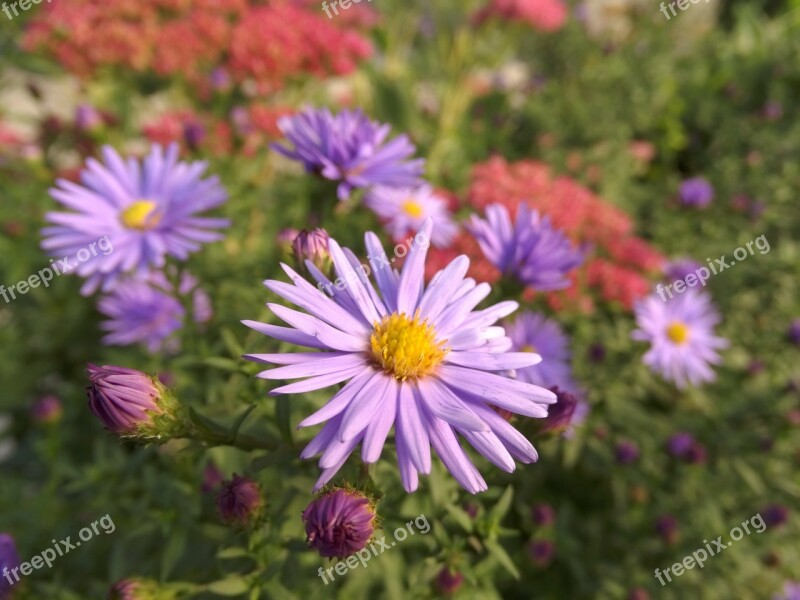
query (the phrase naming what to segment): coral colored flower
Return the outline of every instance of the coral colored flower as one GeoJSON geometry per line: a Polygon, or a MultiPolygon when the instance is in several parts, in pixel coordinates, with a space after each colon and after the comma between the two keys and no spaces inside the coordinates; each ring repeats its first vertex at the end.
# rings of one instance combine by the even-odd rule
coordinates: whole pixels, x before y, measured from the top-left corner
{"type": "Polygon", "coordinates": [[[651,346],[642,361],[652,369],[681,388],[715,380],[715,375],[709,365],[719,364],[722,360],[717,351],[730,345],[726,339],[714,335],[714,327],[720,319],[707,294],[690,289],[684,293],[665,302],[659,296],[654,294],[639,302],[635,308],[635,312],[638,329],[632,333],[632,339],[650,342],[651,346]]]}
{"type": "Polygon", "coordinates": [[[520,204],[513,224],[508,210],[502,205],[491,205],[486,208],[486,221],[473,214],[466,227],[477,240],[487,259],[506,275],[514,277],[525,285],[541,291],[560,289],[569,285],[566,275],[583,261],[583,253],[574,247],[563,233],[553,228],[548,217],[540,218],[537,211],[530,211],[525,204],[520,204]]]}
{"type": "Polygon", "coordinates": [[[228,226],[228,220],[197,216],[201,212],[217,207],[226,201],[227,195],[216,176],[206,179],[200,178],[207,165],[203,162],[184,163],[178,160],[178,146],[172,145],[165,151],[161,146],[154,146],[149,155],[141,162],[131,158],[125,161],[108,145],[103,150],[104,164],[90,158],[81,174],[81,185],[60,179],[50,193],[54,199],[77,212],[49,212],[45,218],[53,225],[43,229],[42,247],[58,258],[70,256],[75,273],[87,279],[81,291],[88,296],[100,286],[105,290],[111,289],[123,274],[134,273],[143,277],[152,267],[163,268],[167,255],[184,260],[204,243],[222,239],[222,235],[213,230],[228,226]],[[89,251],[93,246],[96,254],[84,263],[73,258],[89,251]],[[107,250],[99,241],[104,238],[111,248],[111,252],[97,253],[97,247],[107,250]]]}
{"type": "MultiPolygon", "coordinates": [[[[283,264],[294,285],[276,281],[264,283],[273,292],[303,309],[304,313],[272,303],[267,306],[290,327],[245,321],[248,326],[269,336],[311,349],[299,354],[258,354],[246,356],[250,360],[282,366],[258,374],[264,379],[306,379],[271,390],[272,395],[305,392],[347,382],[325,406],[299,424],[303,427],[328,422],[300,455],[305,459],[321,453],[320,466],[323,470],[316,489],[328,482],[341,468],[357,444],[362,443],[362,459],[369,464],[377,461],[393,424],[400,475],[405,489],[410,493],[418,488],[418,474],[431,472],[431,445],[458,482],[472,494],[487,489],[485,482],[458,442],[457,432],[490,461],[510,473],[515,467],[514,458],[527,463],[538,459],[532,445],[493,410],[494,406],[532,417],[544,417],[555,396],[551,391],[504,376],[504,372],[537,364],[541,358],[537,354],[509,352],[511,341],[496,321],[517,309],[517,302],[506,301],[476,312],[474,307],[490,293],[490,287],[464,278],[470,262],[461,256],[435,275],[427,287],[422,279],[428,244],[412,244],[401,273],[393,269],[376,236],[370,232],[365,239],[377,291],[367,277],[355,270],[356,257],[331,239],[328,247],[344,289],[336,286],[314,268],[311,272],[327,296],[283,264]]],[[[432,220],[427,220],[414,239],[430,240],[432,220]]]]}
{"type": "Polygon", "coordinates": [[[293,148],[272,144],[273,149],[289,158],[302,162],[308,171],[334,181],[339,181],[338,194],[341,200],[346,199],[354,188],[363,188],[378,185],[401,187],[419,185],[424,161],[420,159],[408,160],[416,149],[407,136],[402,135],[387,141],[390,129],[389,125],[371,121],[359,110],[354,111],[344,110],[334,116],[327,108],[321,109],[307,109],[293,116],[281,118],[277,124],[293,148]]]}
{"type": "Polygon", "coordinates": [[[516,375],[519,380],[549,388],[556,386],[565,390],[576,392],[577,386],[572,376],[570,364],[569,340],[556,322],[548,319],[542,314],[526,311],[519,314],[512,324],[506,326],[506,333],[511,340],[513,351],[534,352],[542,356],[542,362],[537,365],[517,370],[516,375]]]}
{"type": "Polygon", "coordinates": [[[452,216],[447,207],[447,200],[436,194],[429,185],[424,185],[417,188],[401,188],[378,186],[370,190],[365,199],[365,204],[386,222],[386,229],[396,242],[401,242],[418,229],[427,218],[432,218],[434,223],[434,239],[430,241],[436,246],[443,247],[449,246],[458,230],[452,216]]]}
{"type": "Polygon", "coordinates": [[[303,512],[302,516],[309,545],[317,550],[322,557],[345,558],[364,548],[373,536],[376,524],[376,514],[374,506],[366,496],[354,490],[339,488],[335,488],[323,494],[311,502],[303,512]]]}
{"type": "Polygon", "coordinates": [[[517,21],[526,23],[535,29],[548,32],[557,30],[563,27],[568,17],[568,6],[561,0],[490,0],[488,5],[474,15],[473,20],[480,23],[492,16],[511,21],[517,21]]]}

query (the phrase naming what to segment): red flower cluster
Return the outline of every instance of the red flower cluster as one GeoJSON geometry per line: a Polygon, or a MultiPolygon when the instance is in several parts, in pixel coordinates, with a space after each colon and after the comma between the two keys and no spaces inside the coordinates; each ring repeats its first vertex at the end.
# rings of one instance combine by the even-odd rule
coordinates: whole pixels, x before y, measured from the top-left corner
{"type": "Polygon", "coordinates": [[[492,17],[496,17],[510,21],[517,21],[525,23],[540,31],[555,31],[564,26],[568,16],[568,8],[562,0],[490,0],[489,4],[477,12],[473,18],[473,22],[480,23],[492,17]]]}
{"type": "Polygon", "coordinates": [[[499,156],[473,167],[473,178],[467,200],[469,205],[480,210],[493,203],[504,204],[514,214],[520,201],[526,201],[533,208],[550,217],[553,224],[562,230],[577,243],[590,245],[593,254],[572,278],[574,284],[566,290],[547,294],[548,301],[554,309],[571,308],[584,311],[590,310],[593,305],[588,289],[598,290],[605,300],[617,302],[630,309],[635,301],[648,293],[650,287],[646,275],[661,268],[665,258],[644,240],[632,234],[632,221],[626,213],[611,205],[577,182],[567,177],[555,176],[547,165],[540,162],[528,160],[510,163],[499,156]]]}
{"type": "Polygon", "coordinates": [[[303,74],[322,76],[347,74],[354,69],[358,61],[371,55],[371,45],[361,35],[332,24],[322,13],[276,0],[265,5],[250,0],[71,0],[46,5],[31,22],[24,37],[23,46],[28,50],[44,49],[53,55],[65,68],[81,77],[88,77],[102,67],[121,67],[141,73],[153,72],[165,76],[181,75],[194,84],[206,86],[209,73],[217,66],[223,67],[239,84],[246,79],[254,81],[259,91],[269,92],[280,88],[287,79],[303,74]]]}

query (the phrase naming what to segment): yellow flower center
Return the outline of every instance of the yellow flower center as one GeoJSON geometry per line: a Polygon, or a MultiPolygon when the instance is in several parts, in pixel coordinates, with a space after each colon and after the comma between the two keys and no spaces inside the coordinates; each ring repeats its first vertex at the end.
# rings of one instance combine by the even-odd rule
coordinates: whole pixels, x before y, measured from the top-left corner
{"type": "Polygon", "coordinates": [[[403,210],[410,216],[414,218],[420,218],[423,214],[423,209],[419,202],[409,198],[404,202],[403,206],[403,210]]]}
{"type": "Polygon", "coordinates": [[[525,344],[521,349],[522,352],[528,352],[537,353],[537,350],[535,346],[531,344],[525,344]]]}
{"type": "Polygon", "coordinates": [[[683,344],[687,341],[689,334],[689,329],[687,325],[681,322],[675,321],[668,326],[666,330],[667,337],[674,343],[679,345],[683,344]]]}
{"type": "Polygon", "coordinates": [[[422,377],[431,373],[443,360],[449,350],[443,342],[437,341],[434,328],[427,320],[421,321],[418,312],[412,318],[404,313],[395,313],[385,316],[380,322],[376,322],[370,341],[372,357],[379,366],[399,380],[422,377]]]}
{"type": "Polygon", "coordinates": [[[161,217],[156,211],[157,206],[156,202],[148,200],[137,200],[123,210],[121,214],[121,222],[128,228],[143,231],[152,229],[157,226],[160,221],[161,217]]]}

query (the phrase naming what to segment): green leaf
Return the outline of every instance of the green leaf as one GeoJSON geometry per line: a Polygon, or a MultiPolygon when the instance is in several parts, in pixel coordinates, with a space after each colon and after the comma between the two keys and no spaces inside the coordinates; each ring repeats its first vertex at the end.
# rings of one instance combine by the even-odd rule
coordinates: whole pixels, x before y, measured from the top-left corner
{"type": "Polygon", "coordinates": [[[208,584],[207,589],[211,592],[221,596],[235,596],[244,594],[249,590],[249,586],[247,582],[243,577],[237,576],[233,576],[208,584]]]}
{"type": "Polygon", "coordinates": [[[185,530],[172,530],[175,531],[169,538],[164,549],[161,560],[161,572],[160,577],[162,581],[169,579],[170,575],[183,555],[186,544],[187,535],[185,530]]]}
{"type": "Polygon", "coordinates": [[[451,505],[445,505],[445,507],[448,512],[459,525],[468,533],[472,533],[473,529],[473,520],[464,510],[457,506],[451,505]]]}
{"type": "Polygon", "coordinates": [[[513,495],[513,487],[509,485],[506,489],[503,494],[490,512],[490,520],[497,525],[502,521],[510,508],[513,495]]]}
{"type": "Polygon", "coordinates": [[[486,539],[484,542],[487,549],[492,556],[497,559],[500,564],[516,579],[520,579],[520,574],[513,562],[511,558],[502,546],[497,541],[486,539]]]}
{"type": "Polygon", "coordinates": [[[291,425],[290,421],[291,417],[291,403],[290,398],[286,395],[277,396],[276,405],[276,422],[283,437],[286,442],[291,443],[293,438],[291,425]]]}

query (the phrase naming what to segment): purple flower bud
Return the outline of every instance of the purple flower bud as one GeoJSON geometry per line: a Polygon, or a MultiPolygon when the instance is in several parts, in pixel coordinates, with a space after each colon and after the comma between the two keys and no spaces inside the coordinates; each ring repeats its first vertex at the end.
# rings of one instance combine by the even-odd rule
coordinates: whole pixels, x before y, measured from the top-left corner
{"type": "Polygon", "coordinates": [[[788,520],[789,516],[789,512],[788,508],[782,505],[773,504],[767,506],[760,511],[763,519],[767,526],[773,528],[783,526],[788,520]]]}
{"type": "Polygon", "coordinates": [[[443,595],[452,595],[460,588],[463,582],[464,578],[462,574],[457,572],[451,572],[450,567],[444,567],[439,573],[436,578],[436,586],[439,592],[443,595]]]}
{"type": "Polygon", "coordinates": [[[637,460],[641,454],[638,445],[634,442],[625,440],[617,443],[615,450],[615,457],[618,464],[625,465],[631,464],[637,460]]]}
{"type": "Polygon", "coordinates": [[[545,567],[551,563],[555,553],[555,544],[550,540],[533,540],[528,547],[528,553],[531,560],[536,566],[545,567]]]}
{"type": "Polygon", "coordinates": [[[94,129],[103,123],[102,115],[92,106],[87,104],[81,104],[76,108],[75,117],[75,125],[78,130],[87,131],[94,129]]]}
{"type": "Polygon", "coordinates": [[[90,410],[109,430],[119,435],[134,435],[140,428],[152,426],[153,417],[163,412],[159,405],[161,391],[152,378],[137,370],[114,366],[97,366],[90,363],[87,368],[91,385],[87,389],[90,410]]]}
{"type": "Polygon", "coordinates": [[[578,404],[578,400],[576,396],[565,390],[561,390],[556,386],[549,389],[557,395],[556,403],[549,406],[548,417],[538,420],[538,424],[542,432],[559,432],[565,430],[570,424],[578,404]]]}
{"type": "Polygon", "coordinates": [[[762,114],[764,118],[770,121],[773,121],[781,119],[784,113],[782,104],[776,101],[768,101],[762,108],[762,114]]]}
{"type": "Polygon", "coordinates": [[[537,526],[546,527],[552,525],[555,519],[555,511],[551,505],[544,503],[535,505],[532,509],[532,520],[537,526]]]}
{"type": "Polygon", "coordinates": [[[666,442],[667,451],[673,456],[677,458],[685,458],[690,450],[695,441],[692,435],[686,432],[678,432],[670,437],[666,442]]]}
{"type": "Polygon", "coordinates": [[[142,587],[138,581],[131,579],[124,579],[126,580],[121,580],[114,584],[109,591],[108,600],[137,600],[138,596],[136,591],[142,587]]]}
{"type": "Polygon", "coordinates": [[[36,423],[43,424],[52,424],[60,421],[63,413],[63,408],[60,400],[56,395],[48,394],[37,399],[32,406],[30,411],[31,417],[36,423]]]}
{"type": "Polygon", "coordinates": [[[479,506],[475,503],[469,502],[463,505],[463,509],[473,520],[477,517],[479,510],[479,506]]]}
{"type": "Polygon", "coordinates": [[[309,545],[317,550],[322,557],[330,557],[345,558],[364,548],[374,534],[376,514],[374,506],[368,497],[354,490],[339,488],[335,488],[324,493],[310,503],[302,515],[309,545]]]}
{"type": "Polygon", "coordinates": [[[114,584],[110,589],[106,600],[177,600],[176,590],[170,590],[162,586],[155,581],[141,578],[131,578],[121,580],[114,584]]]}
{"type": "Polygon", "coordinates": [[[678,533],[678,521],[673,515],[663,515],[656,520],[655,527],[656,532],[669,544],[673,544],[677,541],[678,533]]]}
{"type": "Polygon", "coordinates": [[[800,318],[798,318],[793,320],[790,326],[787,331],[787,337],[790,342],[796,345],[800,346],[800,318]]]}
{"type": "Polygon", "coordinates": [[[688,450],[685,457],[686,461],[691,464],[705,464],[707,461],[707,452],[705,446],[695,441],[688,450]]]}
{"type": "Polygon", "coordinates": [[[8,578],[2,575],[7,570],[9,571],[19,566],[20,561],[14,540],[11,535],[4,533],[0,533],[0,599],[10,598],[10,593],[12,589],[12,584],[8,582],[8,578]]]}
{"type": "Polygon", "coordinates": [[[683,181],[680,187],[679,194],[679,200],[683,205],[694,207],[703,208],[709,205],[712,201],[714,197],[714,190],[710,183],[705,179],[701,177],[695,177],[683,181]]]}
{"type": "Polygon", "coordinates": [[[184,139],[189,149],[193,150],[197,150],[205,138],[206,136],[206,131],[204,126],[199,121],[189,120],[183,124],[183,133],[184,139]]]}
{"type": "Polygon", "coordinates": [[[664,274],[669,281],[680,280],[685,280],[687,275],[691,274],[695,274],[697,270],[701,268],[701,264],[689,258],[682,258],[667,262],[664,267],[664,274]]]}
{"type": "Polygon", "coordinates": [[[305,261],[309,260],[322,272],[327,274],[331,268],[332,260],[328,251],[328,246],[329,236],[326,230],[319,228],[311,230],[302,229],[294,240],[292,245],[296,261],[300,269],[306,271],[305,261]]]}
{"type": "Polygon", "coordinates": [[[635,588],[629,591],[628,600],[650,600],[650,596],[646,590],[642,588],[635,588]]]}
{"type": "Polygon", "coordinates": [[[209,75],[209,81],[213,89],[219,91],[226,91],[231,87],[232,83],[231,77],[227,70],[221,67],[215,67],[209,75]]]}
{"type": "Polygon", "coordinates": [[[603,362],[606,355],[606,351],[605,346],[601,343],[596,343],[591,345],[588,351],[588,356],[591,361],[597,363],[603,362]]]}
{"type": "Polygon", "coordinates": [[[201,490],[206,493],[208,493],[221,484],[224,478],[222,472],[213,463],[209,462],[206,466],[203,473],[203,481],[201,486],[201,490]]]}
{"type": "Polygon", "coordinates": [[[230,481],[224,481],[217,495],[217,507],[221,520],[227,524],[245,527],[257,522],[260,518],[264,505],[264,501],[258,484],[252,480],[235,474],[230,481]]]}

